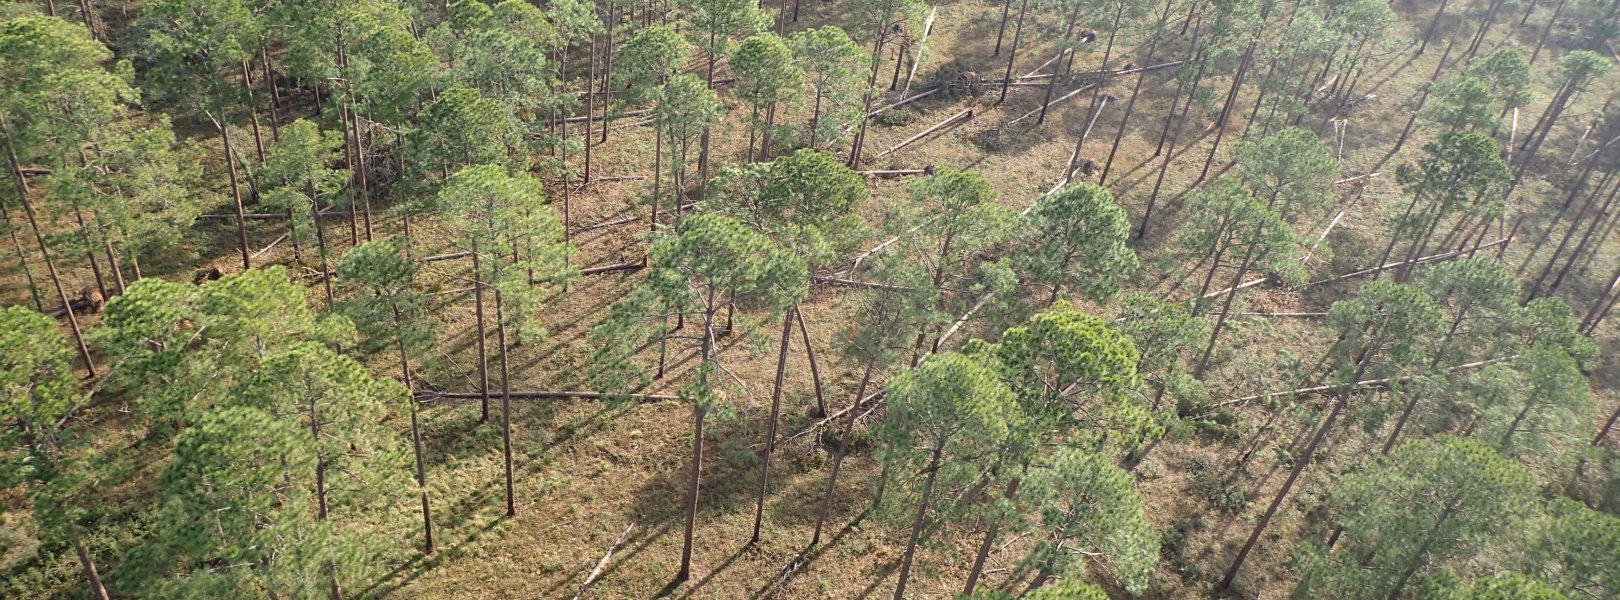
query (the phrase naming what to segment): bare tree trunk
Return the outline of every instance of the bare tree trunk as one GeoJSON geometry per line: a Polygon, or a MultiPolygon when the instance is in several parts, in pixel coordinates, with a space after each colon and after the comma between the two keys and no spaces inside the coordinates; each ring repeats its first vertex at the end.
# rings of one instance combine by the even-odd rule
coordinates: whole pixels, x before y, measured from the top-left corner
{"type": "Polygon", "coordinates": [[[86,344],[74,310],[52,259],[41,229],[29,198],[30,190],[19,163],[9,129],[4,122],[0,120],[0,135],[5,138],[8,160],[17,185],[18,195],[26,217],[34,236],[51,280],[63,305],[77,348],[91,378],[96,377],[96,369],[86,344]]]}
{"type": "Polygon", "coordinates": [[[995,47],[991,57],[999,56],[1004,38],[1005,29],[1010,14],[1010,10],[1013,0],[1002,0],[1003,8],[1003,13],[1001,17],[995,47]]]}
{"type": "MultiPolygon", "coordinates": [[[[1560,0],[1546,26],[1538,38],[1537,44],[1529,60],[1530,65],[1534,65],[1550,34],[1567,4],[1568,0],[1560,0]]],[[[1532,1],[1527,3],[1533,8],[1536,2],[1532,1]]],[[[1527,18],[1530,11],[1526,11],[1527,18]]]]}
{"type": "Polygon", "coordinates": [[[37,285],[28,262],[23,246],[17,234],[17,225],[12,221],[9,211],[4,207],[4,203],[0,203],[0,215],[3,215],[5,226],[13,244],[18,263],[25,277],[30,294],[36,311],[43,311],[43,306],[37,285]]]}
{"type": "MultiPolygon", "coordinates": [[[[415,465],[415,476],[419,491],[424,539],[424,554],[432,555],[435,551],[429,498],[425,481],[425,465],[422,450],[422,439],[418,417],[419,404],[414,395],[414,388],[409,358],[403,338],[396,336],[397,347],[400,355],[402,379],[407,390],[410,406],[411,435],[415,465]]],[[[397,330],[400,325],[400,312],[395,308],[393,318],[397,330]]]]}
{"type": "Polygon", "coordinates": [[[1232,281],[1231,288],[1223,303],[1222,309],[1213,326],[1210,338],[1194,371],[1194,378],[1201,378],[1206,370],[1219,337],[1229,316],[1232,305],[1239,292],[1238,286],[1250,268],[1256,251],[1261,243],[1251,240],[1244,257],[1232,281]]]}
{"type": "Polygon", "coordinates": [[[834,455],[832,466],[823,500],[818,512],[812,540],[810,545],[814,546],[819,542],[822,531],[836,487],[836,483],[858,413],[858,407],[872,378],[875,367],[875,360],[868,360],[861,381],[847,414],[834,455]]]}
{"type": "Polygon", "coordinates": [[[780,413],[780,404],[784,383],[785,370],[794,324],[795,307],[790,307],[784,316],[783,328],[774,383],[771,408],[764,448],[762,452],[758,499],[752,536],[748,545],[753,545],[759,543],[763,514],[763,507],[767,493],[771,458],[775,447],[777,427],[780,413]]]}
{"type": "Polygon", "coordinates": [[[1027,11],[1028,0],[1022,0],[1019,14],[1015,28],[1015,34],[1009,52],[1009,56],[997,105],[1004,102],[1011,80],[1012,69],[1016,58],[1017,50],[1021,40],[1021,33],[1025,15],[1027,11]]]}
{"type": "Polygon", "coordinates": [[[594,133],[592,129],[592,122],[595,115],[595,94],[592,88],[595,83],[597,75],[597,66],[595,37],[593,34],[589,56],[589,74],[587,78],[585,91],[587,115],[584,124],[584,153],[581,186],[589,185],[591,180],[592,144],[594,133]]]}
{"type": "Polygon", "coordinates": [[[516,516],[513,474],[513,463],[511,439],[511,426],[510,407],[511,401],[508,350],[505,333],[503,306],[501,292],[496,288],[494,295],[497,341],[500,354],[500,362],[502,397],[501,407],[502,413],[502,436],[504,464],[506,517],[511,518],[516,516]]]}
{"type": "Polygon", "coordinates": [[[487,423],[489,418],[489,380],[488,376],[486,342],[487,332],[484,315],[483,284],[482,280],[479,249],[475,239],[471,244],[471,250],[475,307],[475,324],[477,340],[479,388],[481,409],[478,423],[487,423]]]}
{"type": "MultiPolygon", "coordinates": [[[[903,599],[915,553],[916,547],[919,543],[931,494],[936,478],[943,449],[946,439],[941,437],[934,444],[925,482],[922,490],[913,522],[909,541],[900,566],[898,583],[893,598],[897,600],[903,599]]],[[[1016,47],[1016,33],[1014,46],[1016,47]]]]}
{"type": "Polygon", "coordinates": [[[100,577],[92,556],[83,541],[75,533],[74,538],[75,549],[88,584],[95,600],[109,600],[109,595],[100,577]]]}
{"type": "Polygon", "coordinates": [[[827,410],[823,392],[822,379],[815,351],[806,326],[802,311],[795,308],[794,313],[805,347],[811,371],[818,412],[816,416],[821,417],[827,415],[827,410]]]}

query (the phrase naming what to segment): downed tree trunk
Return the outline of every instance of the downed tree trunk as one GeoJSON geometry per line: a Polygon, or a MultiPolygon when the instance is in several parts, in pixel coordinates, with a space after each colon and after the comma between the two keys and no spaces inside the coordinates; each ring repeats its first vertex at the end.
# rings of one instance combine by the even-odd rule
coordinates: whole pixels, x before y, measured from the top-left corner
{"type": "Polygon", "coordinates": [[[884,157],[922,139],[939,130],[955,123],[960,120],[971,120],[974,115],[974,108],[968,108],[909,138],[873,157],[875,159],[884,157]]]}
{"type": "Polygon", "coordinates": [[[897,170],[864,170],[857,173],[867,176],[873,176],[883,178],[888,178],[912,175],[919,175],[928,174],[929,169],[901,169],[897,170]]]}
{"type": "Polygon", "coordinates": [[[632,522],[620,535],[596,564],[592,571],[587,576],[574,596],[572,600],[580,600],[591,584],[599,578],[617,550],[620,548],[636,525],[632,522]]]}
{"type": "MultiPolygon", "coordinates": [[[[1386,387],[1393,383],[1401,383],[1415,379],[1415,375],[1359,381],[1354,384],[1341,383],[1315,386],[1280,392],[1268,393],[1235,398],[1207,405],[1203,408],[1209,409],[1241,404],[1273,396],[1293,396],[1334,391],[1348,388],[1352,390],[1374,389],[1386,387]]],[[[1447,373],[1483,367],[1517,359],[1518,355],[1509,356],[1458,365],[1443,370],[1447,373]]]]}
{"type": "MultiPolygon", "coordinates": [[[[1409,261],[1403,260],[1379,266],[1360,270],[1328,278],[1307,283],[1306,287],[1339,281],[1380,272],[1407,264],[1409,261]]],[[[1417,258],[1409,263],[1415,265],[1441,261],[1465,255],[1474,250],[1493,247],[1506,243],[1509,238],[1505,238],[1484,244],[1469,250],[1454,251],[1417,258]]],[[[1263,284],[1268,279],[1263,277],[1242,283],[1234,288],[1227,288],[1206,294],[1204,298],[1213,298],[1232,291],[1235,289],[1239,290],[1263,284]]]]}
{"type": "MultiPolygon", "coordinates": [[[[616,394],[600,392],[576,391],[512,391],[509,396],[513,399],[538,400],[551,399],[604,399],[627,398],[644,402],[675,401],[682,400],[679,396],[651,394],[616,394]]],[[[485,396],[479,392],[445,392],[426,390],[418,390],[412,395],[420,401],[443,400],[479,400],[485,396]]]]}
{"type": "Polygon", "coordinates": [[[582,276],[596,275],[622,271],[638,270],[646,266],[638,261],[600,266],[588,268],[581,270],[579,274],[582,276]]]}

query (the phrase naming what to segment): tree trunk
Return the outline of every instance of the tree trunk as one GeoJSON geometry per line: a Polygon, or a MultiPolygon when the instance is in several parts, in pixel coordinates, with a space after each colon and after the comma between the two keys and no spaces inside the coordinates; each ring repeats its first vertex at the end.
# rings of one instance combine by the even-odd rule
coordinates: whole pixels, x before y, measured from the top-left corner
{"type": "MultiPolygon", "coordinates": [[[[1103,185],[1111,171],[1111,167],[1121,143],[1141,90],[1146,74],[1146,70],[1138,72],[1138,77],[1124,111],[1111,148],[1098,181],[1098,185],[1103,185]]],[[[1147,64],[1152,64],[1160,37],[1156,35],[1151,37],[1144,59],[1147,64]]],[[[1162,24],[1167,18],[1172,2],[1167,0],[1162,14],[1159,20],[1162,24]]]]}
{"type": "MultiPolygon", "coordinates": [[[[971,597],[975,591],[985,563],[1002,522],[1000,518],[993,518],[977,552],[969,572],[962,596],[971,597]]],[[[1010,502],[1015,498],[1023,476],[1011,478],[1004,491],[1004,499],[1010,502]]],[[[1027,470],[1028,462],[1023,469],[1027,470]]]]}
{"type": "Polygon", "coordinates": [[[33,233],[49,276],[63,305],[79,353],[86,366],[88,376],[93,379],[97,375],[94,363],[86,344],[74,310],[51,256],[29,198],[30,190],[21,168],[9,130],[4,121],[0,119],[0,137],[4,137],[7,150],[7,158],[17,185],[18,196],[25,213],[26,218],[33,233]]]}
{"type": "MultiPolygon", "coordinates": [[[[419,491],[424,539],[424,554],[430,555],[435,552],[435,548],[429,498],[425,481],[425,465],[422,450],[422,440],[418,414],[419,404],[414,395],[414,388],[409,359],[404,340],[396,335],[397,346],[400,355],[402,380],[407,390],[410,407],[411,435],[415,465],[415,476],[419,491]]],[[[400,327],[400,312],[397,308],[392,311],[396,330],[400,327]]]]}
{"type": "MultiPolygon", "coordinates": [[[[1352,392],[1352,387],[1344,387],[1338,394],[1330,411],[1305,448],[1296,458],[1294,467],[1254,528],[1220,582],[1219,589],[1230,589],[1238,571],[1305,468],[1309,465],[1322,441],[1331,430],[1345,407],[1352,392]]],[[[1370,362],[1373,344],[1363,347],[1356,360],[1357,366],[1349,381],[1353,383],[1360,380],[1370,362]]]]}
{"type": "MultiPolygon", "coordinates": [[[[903,600],[916,548],[919,543],[933,486],[935,482],[943,449],[946,439],[942,436],[934,444],[926,478],[920,497],[911,530],[910,538],[900,566],[898,583],[893,598],[897,600],[903,600]]],[[[1014,48],[1017,44],[1017,34],[1015,34],[1014,48]]]]}
{"type": "Polygon", "coordinates": [[[74,538],[75,549],[88,584],[95,600],[109,600],[109,595],[100,577],[92,556],[83,541],[75,533],[74,538]]]}
{"type": "Polygon", "coordinates": [[[1295,459],[1295,464],[1289,475],[1255,526],[1232,564],[1228,569],[1219,585],[1220,589],[1230,589],[1238,571],[1241,567],[1280,506],[1303,471],[1309,464],[1320,443],[1336,422],[1346,403],[1345,394],[1341,394],[1302,454],[1295,459]]]}
{"type": "Polygon", "coordinates": [[[500,290],[496,288],[494,296],[497,337],[497,343],[500,354],[502,433],[505,485],[506,517],[511,518],[516,516],[514,491],[510,409],[511,401],[508,350],[505,333],[502,297],[500,290]]]}
{"type": "Polygon", "coordinates": [[[875,360],[868,360],[861,381],[847,414],[834,455],[833,461],[824,497],[818,512],[812,540],[810,545],[814,546],[819,542],[822,531],[836,487],[836,483],[858,413],[858,407],[872,378],[875,367],[875,360]]]}
{"type": "Polygon", "coordinates": [[[761,466],[757,506],[752,536],[748,545],[756,545],[760,540],[764,504],[768,486],[771,457],[775,447],[777,427],[780,413],[780,405],[784,384],[785,369],[794,325],[795,307],[790,307],[784,316],[783,326],[773,390],[771,408],[764,448],[761,457],[761,466]]]}
{"type": "Polygon", "coordinates": [[[1010,14],[1010,10],[1013,0],[1002,0],[1003,8],[1003,13],[1001,17],[996,41],[992,57],[999,56],[1004,38],[1005,29],[1010,14]]]}
{"type": "Polygon", "coordinates": [[[257,114],[258,107],[253,93],[253,82],[248,62],[244,60],[239,63],[241,76],[243,81],[243,89],[245,93],[253,136],[255,145],[256,155],[261,164],[266,158],[265,146],[257,114]]]}
{"type": "Polygon", "coordinates": [[[1194,378],[1201,378],[1206,371],[1218,338],[1229,316],[1232,305],[1239,292],[1238,288],[1249,269],[1260,243],[1255,241],[1251,241],[1243,259],[1233,279],[1219,315],[1213,325],[1210,338],[1194,371],[1194,378]]]}
{"type": "Polygon", "coordinates": [[[13,244],[19,266],[23,273],[36,311],[43,311],[43,306],[37,285],[28,262],[24,248],[17,234],[17,225],[12,221],[9,211],[4,207],[4,203],[0,203],[0,215],[3,215],[5,226],[13,244]]]}
{"type": "Polygon", "coordinates": [[[227,125],[221,122],[219,126],[224,154],[228,169],[228,177],[236,214],[239,248],[244,271],[251,268],[250,257],[247,236],[245,230],[245,222],[243,205],[236,167],[236,163],[227,125]]]}
{"type": "MultiPolygon", "coordinates": [[[[1568,0],[1560,0],[1556,7],[1554,12],[1539,37],[1535,48],[1529,60],[1530,66],[1534,65],[1550,34],[1567,4],[1568,0]]],[[[1528,3],[1533,9],[1535,2],[1533,1],[1528,3]]],[[[1529,13],[1527,10],[1526,19],[1529,13]]]]}
{"type": "Polygon", "coordinates": [[[815,351],[806,326],[802,311],[795,308],[794,315],[801,333],[811,371],[818,412],[816,416],[823,417],[828,413],[823,392],[822,380],[815,351]]]}
{"type": "Polygon", "coordinates": [[[483,286],[479,250],[475,239],[471,244],[471,249],[474,297],[475,301],[475,325],[477,338],[478,366],[480,401],[480,415],[478,423],[487,423],[489,416],[489,383],[486,344],[487,332],[484,315],[483,286]]]}
{"type": "Polygon", "coordinates": [[[1022,27],[1027,10],[1028,0],[1022,0],[1019,15],[1015,27],[1015,34],[1009,51],[1009,55],[1001,89],[997,104],[1004,102],[1011,80],[1012,70],[1016,57],[1021,38],[1022,27]]]}
{"type": "Polygon", "coordinates": [[[585,91],[587,115],[584,124],[584,133],[583,137],[584,153],[581,186],[587,186],[591,180],[592,146],[594,135],[592,124],[595,113],[595,94],[593,90],[597,75],[596,46],[593,34],[589,56],[589,74],[587,78],[585,91]]]}
{"type": "MultiPolygon", "coordinates": [[[[348,112],[346,103],[337,103],[341,128],[343,133],[345,162],[351,172],[351,178],[357,176],[358,172],[354,150],[351,144],[351,129],[349,122],[352,115],[348,112]]],[[[358,186],[351,181],[348,191],[349,208],[348,217],[351,246],[359,244],[359,212],[356,197],[358,186]]]]}
{"type": "MultiPolygon", "coordinates": [[[[1572,251],[1569,258],[1548,286],[1547,293],[1551,294],[1556,292],[1561,286],[1574,265],[1585,250],[1596,231],[1609,215],[1614,202],[1620,195],[1620,185],[1617,185],[1610,193],[1575,247],[1572,251]]],[[[1549,263],[1547,268],[1551,269],[1553,264],[1558,259],[1560,252],[1555,252],[1553,258],[1549,263]]],[[[1545,271],[1537,280],[1534,289],[1540,288],[1542,279],[1546,276],[1545,271]]],[[[1571,233],[1577,227],[1581,219],[1577,217],[1576,221],[1570,226],[1571,233]]]]}

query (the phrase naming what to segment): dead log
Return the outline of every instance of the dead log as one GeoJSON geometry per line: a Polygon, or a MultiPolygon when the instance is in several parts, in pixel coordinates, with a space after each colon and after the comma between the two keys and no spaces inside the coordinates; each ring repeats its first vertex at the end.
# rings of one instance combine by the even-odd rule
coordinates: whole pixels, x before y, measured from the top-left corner
{"type": "MultiPolygon", "coordinates": [[[[1375,267],[1368,268],[1307,283],[1306,287],[1335,282],[1375,273],[1404,265],[1408,262],[1404,260],[1375,267]]],[[[1423,257],[1410,261],[1415,265],[1441,261],[1465,255],[1472,251],[1498,246],[1507,242],[1509,238],[1504,238],[1481,245],[1477,248],[1466,250],[1448,252],[1423,257]]],[[[1234,288],[1227,288],[1206,294],[1204,298],[1213,298],[1230,292],[1235,289],[1240,290],[1259,285],[1265,282],[1268,278],[1258,278],[1238,285],[1234,288]]]]}
{"type": "Polygon", "coordinates": [[[588,588],[602,573],[615,553],[621,546],[635,527],[635,523],[631,523],[620,535],[596,564],[592,571],[587,576],[574,596],[572,600],[580,600],[588,588]]]}
{"type": "Polygon", "coordinates": [[[579,274],[582,276],[596,275],[624,271],[638,270],[646,266],[640,262],[628,262],[594,267],[581,270],[579,274]]]}
{"type": "Polygon", "coordinates": [[[876,155],[874,159],[883,157],[901,149],[926,137],[935,132],[960,120],[969,120],[973,118],[974,114],[974,108],[968,108],[909,138],[895,146],[888,149],[876,155]]]}
{"type": "Polygon", "coordinates": [[[610,116],[602,115],[586,117],[586,116],[569,117],[561,120],[562,123],[574,123],[583,122],[587,120],[593,121],[598,121],[610,119],[625,118],[639,116],[652,113],[652,109],[641,109],[610,116]]]}
{"type": "Polygon", "coordinates": [[[909,169],[887,170],[868,170],[858,171],[860,175],[882,178],[892,178],[906,176],[931,174],[929,169],[909,169]]]}
{"type": "Polygon", "coordinates": [[[919,64],[920,65],[923,52],[926,48],[926,42],[931,32],[934,21],[937,14],[937,7],[931,9],[931,11],[924,24],[924,32],[918,43],[916,55],[912,57],[910,69],[904,86],[901,95],[904,96],[908,94],[919,64]]]}
{"type": "Polygon", "coordinates": [[[450,253],[430,256],[419,259],[420,262],[426,263],[443,261],[469,257],[473,254],[469,251],[450,253]]]}
{"type": "MultiPolygon", "coordinates": [[[[1094,86],[1094,84],[1087,84],[1069,92],[1062,96],[1052,101],[1048,106],[1055,105],[1074,97],[1094,86]]],[[[1034,116],[1040,112],[1041,108],[1036,108],[1008,122],[1004,127],[1009,127],[1034,116]]]]}
{"type": "MultiPolygon", "coordinates": [[[[1361,381],[1352,385],[1346,383],[1321,385],[1280,392],[1260,394],[1231,399],[1207,405],[1205,409],[1245,404],[1252,401],[1274,396],[1295,396],[1336,391],[1348,388],[1353,391],[1360,390],[1385,388],[1394,383],[1402,383],[1415,379],[1414,375],[1361,381]]],[[[1449,373],[1492,365],[1516,359],[1518,355],[1509,356],[1458,365],[1444,369],[1443,372],[1449,373]]]]}
{"type": "MultiPolygon", "coordinates": [[[[623,398],[645,402],[674,401],[681,400],[679,396],[648,394],[617,394],[598,392],[576,391],[513,391],[509,394],[512,399],[522,400],[577,399],[599,400],[623,398]]],[[[484,394],[477,392],[442,392],[426,390],[418,390],[413,396],[420,401],[447,400],[478,400],[484,398],[484,394]]]]}

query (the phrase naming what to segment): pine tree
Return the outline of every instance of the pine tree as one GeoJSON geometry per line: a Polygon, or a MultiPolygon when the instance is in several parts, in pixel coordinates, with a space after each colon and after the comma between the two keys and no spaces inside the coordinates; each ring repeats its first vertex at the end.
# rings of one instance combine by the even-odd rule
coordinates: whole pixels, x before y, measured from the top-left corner
{"type": "Polygon", "coordinates": [[[964,490],[980,479],[980,465],[972,458],[995,450],[1006,443],[1021,417],[1012,389],[1003,384],[992,367],[979,360],[955,352],[931,355],[917,366],[890,379],[885,396],[889,414],[878,435],[883,441],[881,456],[886,470],[896,480],[885,488],[894,492],[885,495],[882,514],[891,515],[898,521],[910,520],[910,537],[899,568],[899,580],[893,598],[903,599],[918,545],[925,543],[931,509],[936,522],[947,522],[964,507],[946,500],[959,495],[940,490],[964,490]]]}
{"type": "Polygon", "coordinates": [[[1347,478],[1333,495],[1333,503],[1342,510],[1346,533],[1337,551],[1330,553],[1318,545],[1306,556],[1299,593],[1346,598],[1397,598],[1408,585],[1415,586],[1431,574],[1463,568],[1513,524],[1521,522],[1533,507],[1535,486],[1527,469],[1479,442],[1444,436],[1410,443],[1396,451],[1385,464],[1373,466],[1347,478]]]}
{"type": "Polygon", "coordinates": [[[795,61],[805,74],[806,83],[811,90],[812,109],[807,129],[809,137],[806,143],[808,148],[819,149],[845,140],[857,122],[864,118],[862,71],[870,58],[840,27],[830,25],[792,33],[788,40],[795,61]]]}
{"type": "Polygon", "coordinates": [[[418,415],[418,403],[414,396],[413,359],[418,368],[432,357],[437,335],[426,313],[424,294],[416,289],[419,264],[407,256],[404,240],[400,238],[386,238],[357,246],[345,255],[337,268],[338,276],[345,286],[360,292],[338,307],[379,352],[391,344],[399,356],[401,380],[406,388],[409,406],[416,484],[419,489],[422,517],[425,554],[433,554],[435,547],[422,448],[422,437],[418,415]]]}
{"type": "Polygon", "coordinates": [[[759,156],[766,159],[770,154],[770,142],[774,133],[774,120],[778,103],[797,101],[803,90],[805,74],[795,63],[792,52],[782,38],[769,33],[751,35],[739,45],[731,61],[738,81],[736,96],[750,106],[750,163],[755,155],[753,141],[756,135],[759,139],[759,156]]]}
{"type": "Polygon", "coordinates": [[[1129,218],[1105,188],[1085,183],[1066,187],[1040,200],[1032,211],[1022,216],[1018,225],[1020,244],[1010,257],[1016,269],[1027,274],[1029,284],[1052,288],[1045,304],[1049,305],[1062,297],[1065,289],[1077,290],[1093,300],[1105,300],[1115,292],[1122,280],[1136,269],[1136,253],[1127,245],[1129,218]]]}
{"type": "Polygon", "coordinates": [[[719,214],[698,213],[685,218],[670,234],[656,238],[649,251],[652,270],[645,281],[610,309],[609,316],[592,330],[592,340],[599,347],[592,361],[598,367],[591,376],[600,389],[622,391],[649,379],[638,358],[642,350],[658,344],[657,378],[664,376],[669,342],[679,344],[674,351],[695,350],[698,360],[691,377],[679,387],[681,396],[693,405],[693,455],[686,495],[686,519],[681,568],[675,578],[683,582],[691,574],[691,557],[703,458],[705,421],[709,412],[723,408],[731,387],[725,379],[736,377],[725,369],[715,341],[722,330],[722,312],[734,303],[747,302],[775,311],[784,310],[800,301],[807,292],[809,278],[803,260],[736,220],[719,214]],[[696,326],[691,334],[675,335],[667,329],[670,316],[678,316],[696,326]]]}
{"type": "MultiPolygon", "coordinates": [[[[532,324],[550,290],[561,289],[576,272],[568,265],[573,249],[565,240],[563,228],[554,208],[549,206],[542,182],[527,173],[511,173],[507,167],[491,164],[466,167],[451,177],[439,193],[435,202],[451,211],[473,257],[474,287],[489,287],[494,293],[497,348],[499,356],[502,432],[506,495],[505,500],[507,517],[516,516],[511,438],[510,381],[507,334],[509,328],[519,340],[527,333],[543,336],[543,330],[532,324]]],[[[480,352],[480,374],[487,376],[484,353],[480,352]]],[[[481,291],[475,302],[482,322],[481,291]]],[[[483,397],[489,396],[488,386],[481,388],[483,397]]]]}
{"type": "Polygon", "coordinates": [[[19,306],[0,307],[0,391],[5,399],[0,405],[0,416],[9,424],[0,435],[8,450],[3,456],[18,469],[7,477],[8,485],[18,481],[28,487],[32,518],[44,543],[73,545],[92,597],[101,600],[110,598],[81,530],[85,511],[93,508],[94,499],[81,496],[95,487],[93,467],[84,457],[83,437],[67,430],[75,413],[83,408],[88,398],[79,393],[66,340],[50,318],[19,306]]]}

